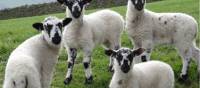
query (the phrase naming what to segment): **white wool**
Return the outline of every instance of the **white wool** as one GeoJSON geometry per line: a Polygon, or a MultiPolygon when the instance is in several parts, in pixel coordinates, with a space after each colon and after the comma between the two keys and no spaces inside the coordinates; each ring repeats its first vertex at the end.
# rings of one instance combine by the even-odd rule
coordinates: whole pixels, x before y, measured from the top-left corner
{"type": "Polygon", "coordinates": [[[150,58],[151,51],[152,51],[154,46],[160,44],[167,44],[174,45],[177,49],[178,50],[180,55],[183,59],[183,64],[182,75],[186,75],[187,73],[187,68],[191,58],[196,58],[196,61],[199,63],[198,68],[200,72],[200,49],[198,48],[197,47],[195,43],[195,39],[197,36],[198,29],[198,25],[194,18],[186,14],[182,13],[157,13],[144,9],[142,11],[138,11],[132,3],[131,0],[128,1],[128,2],[126,18],[126,22],[127,32],[135,47],[136,48],[141,47],[145,48],[148,52],[144,53],[147,55],[147,60],[151,59],[150,58]]]}
{"type": "Polygon", "coordinates": [[[51,78],[52,80],[54,66],[55,66],[58,60],[58,56],[60,47],[60,43],[59,45],[49,44],[51,43],[50,40],[46,40],[44,36],[45,33],[43,31],[42,33],[34,36],[28,39],[21,44],[13,51],[9,57],[5,72],[5,79],[3,88],[50,88],[51,78]]]}
{"type": "Polygon", "coordinates": [[[109,87],[110,88],[173,88],[174,86],[174,73],[171,67],[167,64],[163,62],[157,61],[151,61],[137,64],[133,65],[133,66],[129,72],[127,73],[123,73],[117,64],[118,64],[116,60],[115,59],[114,68],[115,71],[110,84],[109,87]]]}

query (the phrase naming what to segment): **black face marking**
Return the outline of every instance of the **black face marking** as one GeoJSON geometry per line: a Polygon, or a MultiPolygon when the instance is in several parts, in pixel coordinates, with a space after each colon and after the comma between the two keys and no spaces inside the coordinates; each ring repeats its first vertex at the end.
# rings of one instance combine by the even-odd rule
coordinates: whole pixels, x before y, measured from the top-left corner
{"type": "Polygon", "coordinates": [[[70,0],[70,1],[69,0],[65,0],[64,4],[69,8],[70,12],[72,13],[73,17],[78,18],[81,16],[84,5],[84,0],[83,1],[79,1],[79,0],[70,0]],[[73,6],[74,4],[78,3],[78,6],[74,6],[74,7],[73,6]],[[80,7],[80,11],[79,11],[79,7],[80,7]],[[73,11],[74,8],[74,11],[73,11]],[[78,6],[80,6],[78,7],[78,6]]]}
{"type": "Polygon", "coordinates": [[[124,60],[124,62],[121,67],[121,69],[124,73],[128,73],[130,69],[130,66],[128,64],[128,60],[124,60]]]}
{"type": "Polygon", "coordinates": [[[57,45],[61,43],[61,35],[60,37],[58,32],[57,31],[52,39],[52,42],[57,45]]]}
{"type": "Polygon", "coordinates": [[[50,38],[50,33],[53,27],[53,25],[52,25],[46,24],[48,25],[44,25],[44,27],[47,32],[50,38]]]}
{"type": "Polygon", "coordinates": [[[141,58],[142,62],[146,62],[147,60],[146,56],[141,56],[141,58]]]}
{"type": "Polygon", "coordinates": [[[57,25],[62,32],[62,27],[63,27],[62,23],[58,23],[57,25]]]}
{"type": "Polygon", "coordinates": [[[26,82],[25,87],[26,88],[28,88],[28,77],[26,75],[25,80],[25,84],[26,82]]]}
{"type": "Polygon", "coordinates": [[[14,80],[13,82],[14,88],[16,86],[16,82],[14,80]]]}
{"type": "Polygon", "coordinates": [[[122,62],[123,57],[119,52],[116,57],[117,60],[119,65],[121,65],[121,60],[122,62]]]}
{"type": "Polygon", "coordinates": [[[84,62],[83,64],[85,69],[88,69],[89,65],[89,63],[88,62],[84,62]]]}
{"type": "Polygon", "coordinates": [[[167,21],[165,21],[164,23],[166,26],[167,22],[167,21]]]}
{"type": "Polygon", "coordinates": [[[131,0],[134,6],[135,6],[135,10],[136,9],[139,11],[143,10],[145,4],[145,0],[143,0],[143,3],[142,0],[136,0],[138,1],[134,0],[131,0]]]}

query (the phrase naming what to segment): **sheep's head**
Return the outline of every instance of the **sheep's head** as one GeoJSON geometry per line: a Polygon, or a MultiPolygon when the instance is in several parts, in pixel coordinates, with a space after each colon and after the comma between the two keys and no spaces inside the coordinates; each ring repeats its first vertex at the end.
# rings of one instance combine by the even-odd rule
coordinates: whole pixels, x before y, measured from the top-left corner
{"type": "Polygon", "coordinates": [[[138,56],[144,52],[144,50],[145,49],[141,48],[134,50],[132,50],[128,48],[121,48],[118,50],[105,50],[105,54],[114,58],[114,66],[118,68],[119,70],[120,68],[122,72],[127,73],[129,72],[133,65],[133,60],[135,56],[138,56]]]}
{"type": "Polygon", "coordinates": [[[59,45],[61,43],[62,33],[63,27],[70,23],[72,20],[71,18],[66,18],[63,20],[61,20],[56,17],[50,17],[52,16],[45,18],[45,20],[41,23],[42,22],[36,23],[35,23],[31,26],[34,26],[32,27],[39,31],[42,31],[42,35],[43,34],[45,39],[49,44],[54,45],[59,45]]]}
{"type": "Polygon", "coordinates": [[[133,4],[136,10],[137,9],[139,11],[143,10],[145,5],[146,0],[131,0],[131,1],[133,4]]]}
{"type": "Polygon", "coordinates": [[[71,13],[74,18],[79,18],[81,16],[85,5],[91,2],[93,0],[57,0],[59,3],[64,5],[67,6],[71,13]]]}

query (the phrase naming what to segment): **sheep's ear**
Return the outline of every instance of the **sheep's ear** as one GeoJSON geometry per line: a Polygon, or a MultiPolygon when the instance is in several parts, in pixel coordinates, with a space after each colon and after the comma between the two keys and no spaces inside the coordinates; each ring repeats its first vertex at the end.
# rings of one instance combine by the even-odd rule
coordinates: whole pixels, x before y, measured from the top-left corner
{"type": "Polygon", "coordinates": [[[44,30],[43,25],[43,23],[35,23],[31,26],[34,28],[39,31],[40,31],[44,30]]]}
{"type": "Polygon", "coordinates": [[[69,24],[72,20],[72,18],[65,18],[63,21],[63,27],[69,24]]]}
{"type": "Polygon", "coordinates": [[[89,4],[92,0],[83,0],[84,5],[85,4],[89,4]]]}
{"type": "Polygon", "coordinates": [[[145,50],[144,48],[139,48],[137,49],[132,51],[132,53],[134,56],[138,56],[142,54],[145,50]]]}
{"type": "Polygon", "coordinates": [[[116,55],[116,51],[109,49],[107,50],[105,50],[105,54],[108,56],[116,55]]]}
{"type": "Polygon", "coordinates": [[[57,0],[60,4],[64,4],[64,0],[57,0]]]}

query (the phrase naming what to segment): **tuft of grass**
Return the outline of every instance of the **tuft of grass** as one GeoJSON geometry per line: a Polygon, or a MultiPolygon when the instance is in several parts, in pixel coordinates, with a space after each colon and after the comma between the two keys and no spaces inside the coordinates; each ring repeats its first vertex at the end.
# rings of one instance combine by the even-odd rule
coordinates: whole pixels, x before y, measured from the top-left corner
{"type": "MultiPolygon", "coordinates": [[[[85,85],[84,83],[85,79],[83,67],[82,62],[83,55],[82,52],[79,53],[76,62],[74,69],[73,75],[73,79],[70,85],[66,86],[63,83],[67,69],[66,68],[67,56],[65,51],[63,48],[61,51],[59,60],[55,70],[51,86],[53,88],[108,88],[109,82],[112,76],[112,74],[107,71],[107,68],[109,61],[108,57],[104,55],[104,51],[102,47],[98,46],[94,49],[93,53],[92,58],[92,67],[94,78],[94,83],[90,85],[85,85]]],[[[6,20],[0,20],[0,86],[2,86],[3,82],[6,63],[10,53],[21,43],[28,38],[38,33],[38,32],[31,27],[31,25],[35,22],[41,21],[46,17],[50,15],[56,16],[60,18],[64,18],[65,16],[64,12],[62,13],[52,14],[40,16],[28,17],[6,20]]],[[[199,88],[199,84],[198,83],[199,81],[197,77],[197,67],[196,62],[192,61],[189,72],[191,84],[179,83],[177,80],[179,76],[182,66],[181,68],[182,64],[181,58],[174,47],[175,46],[163,45],[159,45],[157,46],[156,46],[151,56],[152,59],[156,60],[160,60],[166,62],[172,66],[175,73],[176,82],[175,84],[175,88],[199,88]]],[[[162,0],[164,1],[160,1],[152,3],[147,4],[146,7],[148,9],[157,12],[180,12],[188,14],[194,17],[198,22],[199,24],[199,1],[197,0],[162,0]]],[[[130,40],[129,39],[126,32],[123,32],[121,39],[122,46],[129,47],[133,47],[130,40]]],[[[126,6],[118,6],[120,7],[116,7],[108,8],[118,12],[125,17],[126,11],[126,6]]],[[[88,14],[99,10],[101,9],[98,9],[94,10],[89,10],[85,12],[88,14]]],[[[197,37],[197,45],[199,45],[200,43],[200,37],[197,37]]],[[[200,32],[198,32],[199,36],[200,32]]]]}

